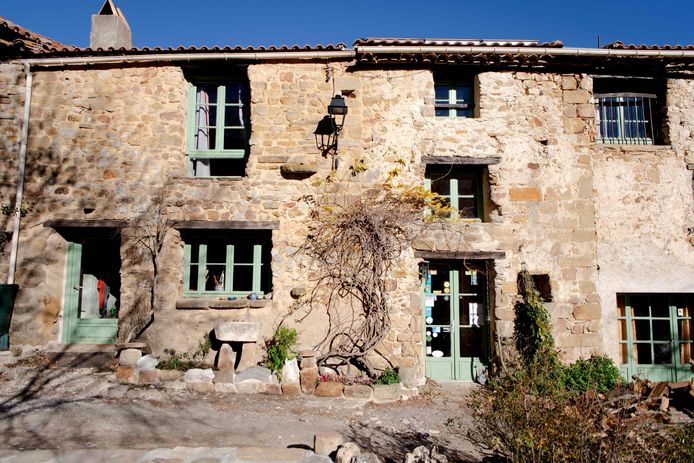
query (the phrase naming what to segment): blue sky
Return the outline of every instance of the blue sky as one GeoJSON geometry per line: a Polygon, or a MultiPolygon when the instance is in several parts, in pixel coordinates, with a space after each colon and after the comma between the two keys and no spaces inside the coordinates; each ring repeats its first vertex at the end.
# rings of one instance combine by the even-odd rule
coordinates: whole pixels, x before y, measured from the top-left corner
{"type": "MultiPolygon", "coordinates": [[[[595,47],[599,33],[603,44],[618,40],[628,43],[694,44],[694,0],[584,0],[580,1],[498,0],[493,1],[447,0],[370,0],[334,1],[282,0],[115,0],[130,23],[135,46],[266,45],[322,44],[343,42],[349,45],[359,37],[496,38],[537,39],[543,41],[562,40],[566,46],[595,47]]],[[[0,0],[0,14],[22,26],[67,44],[88,46],[90,23],[90,15],[100,10],[103,0],[0,0]]]]}

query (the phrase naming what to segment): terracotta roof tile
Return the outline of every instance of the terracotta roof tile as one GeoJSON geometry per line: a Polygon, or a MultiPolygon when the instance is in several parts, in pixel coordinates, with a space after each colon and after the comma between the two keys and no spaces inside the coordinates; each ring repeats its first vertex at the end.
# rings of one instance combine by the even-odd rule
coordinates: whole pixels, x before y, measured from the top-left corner
{"type": "Polygon", "coordinates": [[[654,45],[640,44],[641,45],[633,44],[625,44],[621,41],[617,41],[606,45],[605,44],[604,48],[608,49],[651,50],[694,50],[694,45],[678,45],[680,44],[672,45],[666,44],[662,45],[652,44],[654,45]]]}
{"type": "Polygon", "coordinates": [[[473,46],[496,47],[531,47],[554,48],[559,48],[563,47],[562,41],[544,42],[539,42],[536,40],[517,40],[495,39],[454,39],[432,38],[359,38],[353,44],[353,46],[436,46],[473,46]]]}
{"type": "Polygon", "coordinates": [[[30,30],[20,26],[0,16],[0,31],[4,30],[15,36],[13,43],[21,49],[25,49],[31,53],[40,53],[60,51],[67,51],[76,49],[76,47],[70,45],[66,45],[59,42],[36,33],[30,30]]]}

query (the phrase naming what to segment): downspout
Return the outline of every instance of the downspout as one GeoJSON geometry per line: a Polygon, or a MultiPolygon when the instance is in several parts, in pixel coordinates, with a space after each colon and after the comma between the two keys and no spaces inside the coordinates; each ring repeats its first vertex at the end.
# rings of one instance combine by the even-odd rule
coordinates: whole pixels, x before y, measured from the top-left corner
{"type": "Polygon", "coordinates": [[[13,284],[14,280],[17,260],[19,235],[22,206],[23,192],[26,161],[26,155],[28,139],[30,109],[33,79],[29,63],[24,63],[24,67],[26,83],[22,133],[19,155],[19,161],[17,187],[15,199],[14,216],[14,222],[11,246],[10,260],[7,284],[13,284]]]}

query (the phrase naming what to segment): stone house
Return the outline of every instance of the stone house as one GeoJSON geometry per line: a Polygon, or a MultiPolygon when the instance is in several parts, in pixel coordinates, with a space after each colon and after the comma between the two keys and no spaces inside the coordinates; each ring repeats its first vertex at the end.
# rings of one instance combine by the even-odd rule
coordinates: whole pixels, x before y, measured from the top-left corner
{"type": "MultiPolygon", "coordinates": [[[[191,351],[219,320],[259,321],[261,338],[268,338],[281,321],[297,327],[302,348],[314,347],[320,340],[322,316],[300,323],[292,319],[290,309],[312,276],[297,252],[306,237],[310,208],[302,198],[319,193],[316,180],[327,177],[336,166],[316,148],[315,130],[334,94],[342,96],[349,109],[339,136],[336,175],[349,178],[349,167],[361,162],[368,169],[353,181],[361,189],[380,182],[396,164],[404,183],[425,186],[445,197],[456,211],[451,218],[433,222],[403,256],[389,283],[391,327],[372,359],[375,366],[413,366],[434,379],[472,379],[513,328],[518,273],[525,267],[533,276],[551,313],[555,339],[566,361],[605,352],[617,361],[624,374],[674,380],[690,376],[691,317],[694,301],[694,47],[611,45],[597,49],[564,47],[561,42],[360,38],[348,46],[132,48],[123,15],[108,0],[93,22],[92,48],[67,47],[2,19],[0,23],[0,158],[0,198],[9,206],[20,190],[29,211],[22,217],[16,254],[10,240],[15,217],[1,216],[6,233],[0,275],[20,284],[10,332],[12,343],[58,348],[74,344],[105,345],[138,331],[131,321],[154,306],[154,318],[141,335],[158,355],[166,348],[191,351]],[[136,224],[163,232],[155,279],[148,251],[124,238],[136,224]],[[25,172],[17,174],[25,157],[25,172]]],[[[246,347],[251,363],[263,355],[252,344],[246,347]]]]}

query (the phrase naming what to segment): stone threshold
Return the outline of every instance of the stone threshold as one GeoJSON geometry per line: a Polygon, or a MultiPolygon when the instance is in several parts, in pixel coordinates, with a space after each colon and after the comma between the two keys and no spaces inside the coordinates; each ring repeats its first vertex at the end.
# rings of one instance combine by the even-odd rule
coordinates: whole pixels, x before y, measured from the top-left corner
{"type": "Polygon", "coordinates": [[[248,299],[226,300],[203,298],[184,298],[176,301],[176,309],[181,310],[225,310],[244,309],[248,308],[253,309],[259,309],[267,307],[271,302],[271,300],[252,300],[248,299]]]}

